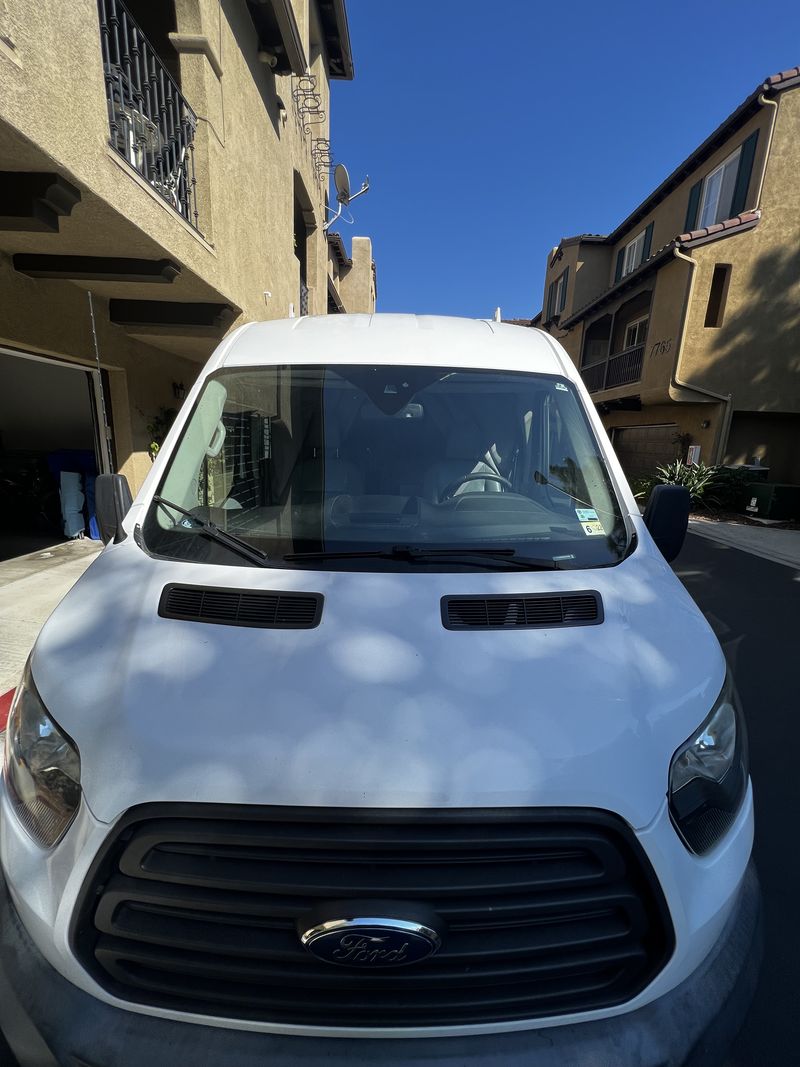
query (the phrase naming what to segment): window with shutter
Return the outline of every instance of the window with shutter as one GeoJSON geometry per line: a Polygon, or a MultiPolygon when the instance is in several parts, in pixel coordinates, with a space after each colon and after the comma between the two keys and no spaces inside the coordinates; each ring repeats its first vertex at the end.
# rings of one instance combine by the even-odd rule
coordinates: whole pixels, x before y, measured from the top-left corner
{"type": "Polygon", "coordinates": [[[547,321],[551,320],[555,316],[561,314],[566,304],[567,283],[569,271],[568,266],[557,279],[551,283],[548,289],[547,310],[547,321]]]}
{"type": "MultiPolygon", "coordinates": [[[[746,208],[747,198],[759,131],[755,131],[702,181],[697,224],[701,228],[708,227],[740,214],[746,208]]],[[[698,187],[694,186],[692,190],[692,195],[698,187]]],[[[693,224],[686,229],[694,228],[693,224]]]]}
{"type": "Polygon", "coordinates": [[[730,217],[730,211],[738,171],[741,148],[737,148],[733,153],[708,175],[704,181],[699,216],[699,228],[706,228],[730,217]]]}
{"type": "Polygon", "coordinates": [[[629,274],[634,270],[642,263],[646,236],[646,231],[643,230],[624,248],[624,257],[623,276],[629,274]]]}

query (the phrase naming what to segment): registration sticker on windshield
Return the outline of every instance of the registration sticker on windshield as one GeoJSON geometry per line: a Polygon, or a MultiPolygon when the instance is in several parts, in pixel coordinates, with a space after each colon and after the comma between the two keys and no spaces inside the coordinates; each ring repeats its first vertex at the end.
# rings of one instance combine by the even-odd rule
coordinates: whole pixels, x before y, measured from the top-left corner
{"type": "Polygon", "coordinates": [[[576,508],[575,512],[578,519],[581,523],[596,521],[598,521],[598,515],[595,509],[591,508],[576,508]]]}
{"type": "Polygon", "coordinates": [[[581,524],[583,531],[586,536],[591,536],[604,535],[605,533],[601,521],[592,521],[590,522],[582,522],[581,524]]]}

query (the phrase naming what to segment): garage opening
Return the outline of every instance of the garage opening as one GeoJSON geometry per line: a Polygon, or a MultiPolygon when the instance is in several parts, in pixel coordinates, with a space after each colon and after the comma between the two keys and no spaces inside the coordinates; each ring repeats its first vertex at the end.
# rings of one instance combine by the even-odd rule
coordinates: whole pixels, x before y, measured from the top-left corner
{"type": "Polygon", "coordinates": [[[98,398],[94,373],[78,366],[0,348],[0,548],[0,559],[10,559],[78,537],[98,537],[94,516],[94,481],[101,468],[98,458],[100,448],[98,398]]]}
{"type": "Polygon", "coordinates": [[[624,471],[629,480],[644,476],[654,475],[658,466],[671,463],[679,456],[681,447],[677,437],[679,431],[677,424],[661,424],[648,426],[634,426],[622,428],[613,428],[611,435],[614,448],[624,471]]]}

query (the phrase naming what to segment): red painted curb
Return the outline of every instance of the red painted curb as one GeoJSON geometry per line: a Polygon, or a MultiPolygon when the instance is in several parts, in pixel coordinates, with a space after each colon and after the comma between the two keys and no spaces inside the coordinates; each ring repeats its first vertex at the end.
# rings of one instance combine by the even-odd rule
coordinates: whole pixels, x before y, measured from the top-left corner
{"type": "Polygon", "coordinates": [[[15,689],[12,690],[0,696],[0,731],[5,730],[12,701],[15,693],[15,689]]]}

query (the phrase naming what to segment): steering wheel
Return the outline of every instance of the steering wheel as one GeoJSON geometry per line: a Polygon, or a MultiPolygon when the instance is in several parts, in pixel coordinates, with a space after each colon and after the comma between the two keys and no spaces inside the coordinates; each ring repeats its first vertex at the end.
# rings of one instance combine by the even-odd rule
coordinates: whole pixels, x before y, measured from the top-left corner
{"type": "Polygon", "coordinates": [[[439,502],[441,503],[453,497],[455,493],[461,485],[473,480],[486,480],[495,481],[513,492],[513,485],[508,479],[500,475],[488,472],[473,472],[464,475],[452,482],[440,493],[439,502]]]}

